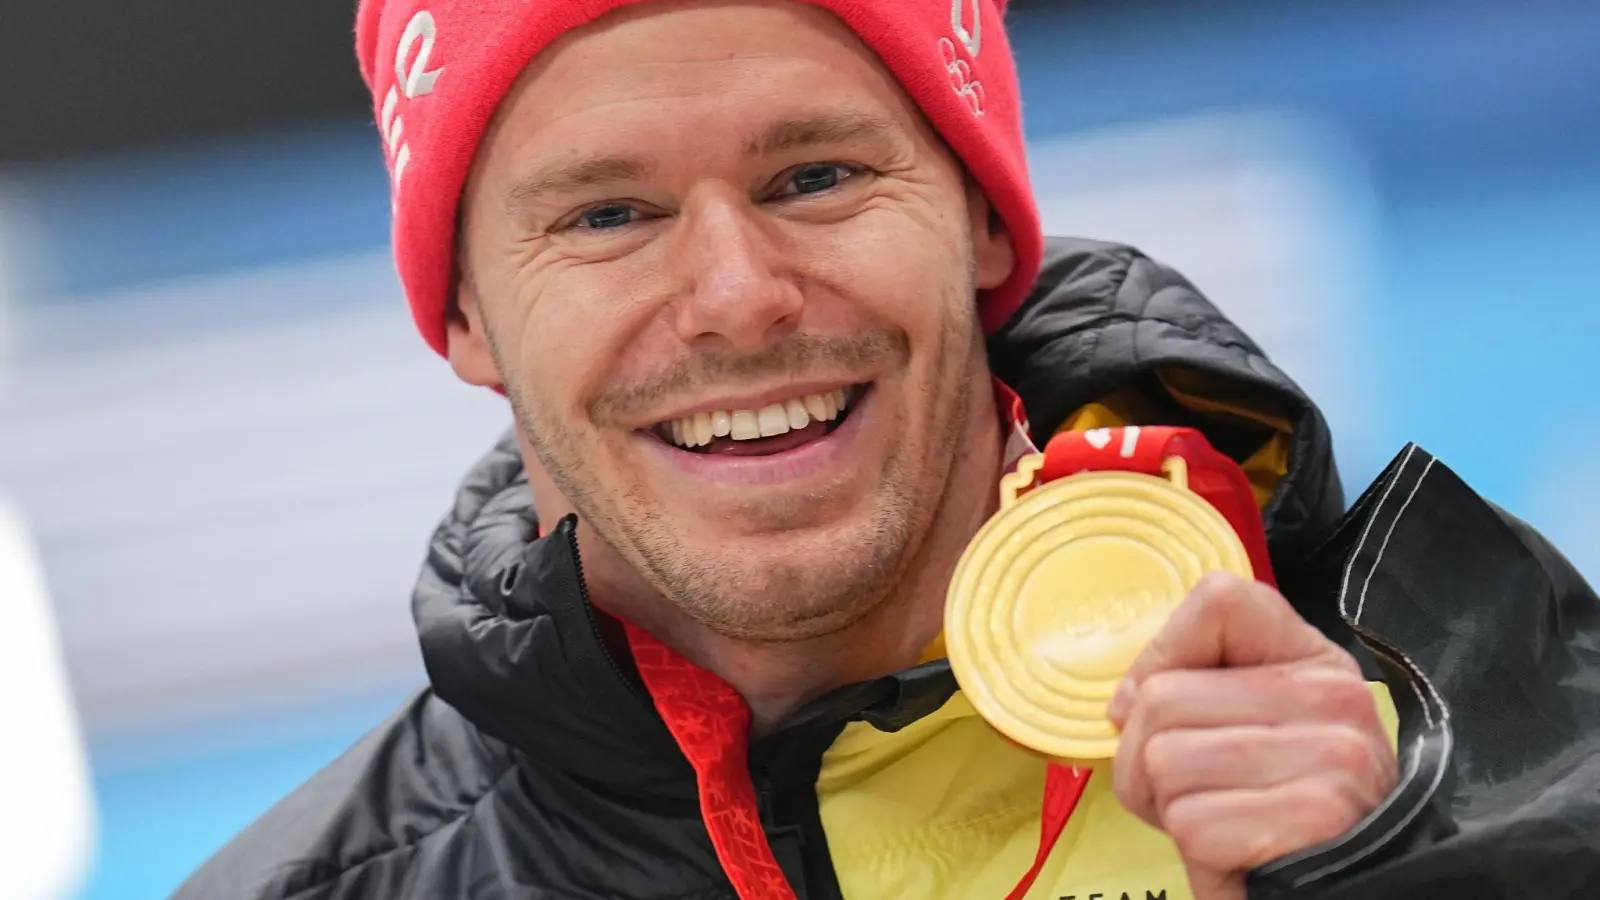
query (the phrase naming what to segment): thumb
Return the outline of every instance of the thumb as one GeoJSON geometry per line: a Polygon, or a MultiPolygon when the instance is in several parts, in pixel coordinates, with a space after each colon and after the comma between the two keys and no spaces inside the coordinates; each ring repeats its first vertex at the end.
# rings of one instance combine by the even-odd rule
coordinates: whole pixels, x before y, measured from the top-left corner
{"type": "Polygon", "coordinates": [[[1202,579],[1129,668],[1128,678],[1136,684],[1152,673],[1169,670],[1259,666],[1295,662],[1315,658],[1337,648],[1315,628],[1307,623],[1278,591],[1269,586],[1226,573],[1213,573],[1202,579]]]}

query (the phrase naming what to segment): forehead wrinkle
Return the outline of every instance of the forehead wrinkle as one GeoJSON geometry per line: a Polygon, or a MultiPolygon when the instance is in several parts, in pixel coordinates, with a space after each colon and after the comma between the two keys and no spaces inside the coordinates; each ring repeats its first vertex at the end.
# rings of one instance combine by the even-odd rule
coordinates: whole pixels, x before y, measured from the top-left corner
{"type": "Polygon", "coordinates": [[[641,157],[620,155],[601,155],[574,161],[555,163],[538,169],[517,181],[505,194],[505,206],[511,212],[536,200],[543,195],[575,190],[610,183],[646,180],[655,172],[654,162],[641,157]]]}
{"type": "Polygon", "coordinates": [[[751,157],[773,156],[805,147],[856,142],[867,140],[892,138],[903,130],[890,118],[866,112],[838,112],[781,120],[770,125],[746,142],[745,153],[751,157]]]}

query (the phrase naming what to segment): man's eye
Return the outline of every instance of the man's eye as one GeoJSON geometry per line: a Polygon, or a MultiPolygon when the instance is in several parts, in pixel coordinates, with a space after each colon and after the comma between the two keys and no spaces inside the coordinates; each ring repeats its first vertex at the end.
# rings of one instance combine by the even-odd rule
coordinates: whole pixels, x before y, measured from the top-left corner
{"type": "Polygon", "coordinates": [[[835,187],[853,173],[847,167],[833,164],[818,164],[805,166],[795,170],[788,180],[785,193],[796,194],[812,194],[828,190],[835,187]]]}
{"type": "Polygon", "coordinates": [[[591,230],[608,230],[631,224],[635,219],[636,211],[631,207],[619,204],[611,204],[594,208],[580,215],[577,221],[579,227],[591,230]]]}

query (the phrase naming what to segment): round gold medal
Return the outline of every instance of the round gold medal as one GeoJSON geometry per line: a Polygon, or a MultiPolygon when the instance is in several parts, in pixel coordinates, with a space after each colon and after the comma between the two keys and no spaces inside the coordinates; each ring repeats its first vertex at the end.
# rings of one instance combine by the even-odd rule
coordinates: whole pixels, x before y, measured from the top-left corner
{"type": "Polygon", "coordinates": [[[1106,708],[1124,672],[1202,575],[1217,570],[1253,577],[1246,549],[1229,523],[1210,503],[1188,489],[1182,459],[1169,460],[1167,478],[1122,471],[1084,472],[1018,494],[1031,482],[1041,460],[1037,456],[1024,459],[1017,473],[1002,481],[1001,509],[979,531],[960,559],[947,596],[944,636],[953,673],[976,710],[998,730],[1020,745],[1057,759],[1099,759],[1114,756],[1119,736],[1107,717],[1106,708]]]}

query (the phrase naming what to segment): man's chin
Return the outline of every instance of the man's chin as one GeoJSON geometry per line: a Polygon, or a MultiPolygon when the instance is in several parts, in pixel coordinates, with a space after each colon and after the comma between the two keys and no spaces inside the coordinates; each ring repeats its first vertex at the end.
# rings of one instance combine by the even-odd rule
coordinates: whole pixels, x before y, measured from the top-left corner
{"type": "Polygon", "coordinates": [[[868,510],[861,509],[863,498],[842,490],[778,495],[767,493],[759,498],[718,504],[702,504],[686,514],[666,517],[679,525],[678,532],[682,539],[712,554],[735,552],[760,556],[789,554],[809,551],[824,552],[833,547],[860,541],[870,532],[868,510]]]}
{"type": "Polygon", "coordinates": [[[885,594],[876,573],[856,567],[780,564],[768,570],[744,560],[741,571],[708,586],[714,592],[694,592],[683,598],[690,604],[685,611],[725,637],[758,642],[789,642],[813,639],[843,631],[863,618],[875,608],[885,594]]]}
{"type": "Polygon", "coordinates": [[[657,573],[666,579],[666,593],[695,618],[728,636],[757,640],[788,641],[812,638],[847,627],[870,611],[881,599],[903,553],[903,543],[881,537],[883,529],[835,527],[752,534],[722,534],[714,538],[686,541],[680,548],[682,564],[657,573]]]}

